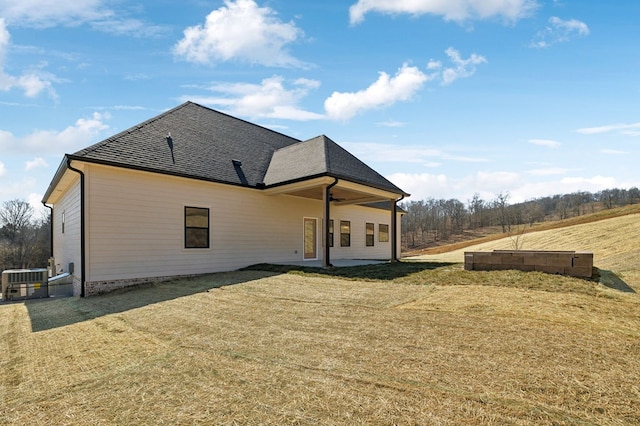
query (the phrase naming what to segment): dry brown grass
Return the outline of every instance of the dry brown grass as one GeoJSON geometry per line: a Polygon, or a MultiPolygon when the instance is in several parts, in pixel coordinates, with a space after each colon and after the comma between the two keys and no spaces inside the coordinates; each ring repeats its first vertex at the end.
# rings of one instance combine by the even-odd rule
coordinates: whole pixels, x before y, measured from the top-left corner
{"type": "MultiPolygon", "coordinates": [[[[309,272],[286,273],[243,271],[152,285],[93,298],[71,298],[0,305],[0,425],[170,425],[195,424],[450,425],[559,424],[611,425],[640,424],[640,298],[637,293],[615,291],[596,282],[567,277],[515,271],[471,272],[456,264],[421,268],[415,265],[387,265],[387,274],[371,269],[379,280],[348,279],[309,272]]],[[[611,270],[625,271],[625,277],[637,277],[638,263],[624,261],[622,238],[595,260],[606,259],[611,270]]],[[[628,236],[634,231],[618,222],[618,230],[628,236]]],[[[639,291],[636,280],[628,283],[639,291]]]]}

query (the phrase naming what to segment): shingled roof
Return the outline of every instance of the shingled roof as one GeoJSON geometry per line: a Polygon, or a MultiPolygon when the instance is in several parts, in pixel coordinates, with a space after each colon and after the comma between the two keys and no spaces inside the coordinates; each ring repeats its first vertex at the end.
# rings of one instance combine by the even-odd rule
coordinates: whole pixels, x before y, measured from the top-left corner
{"type": "Polygon", "coordinates": [[[187,102],[149,120],[68,156],[72,159],[236,185],[262,188],[314,177],[325,176],[337,177],[399,194],[406,194],[400,189],[324,135],[303,142],[299,140],[191,102],[187,102]]]}
{"type": "Polygon", "coordinates": [[[264,182],[267,186],[280,184],[317,176],[330,176],[387,190],[400,194],[404,192],[325,135],[321,135],[312,139],[282,148],[274,152],[273,156],[266,174],[264,182]]]}

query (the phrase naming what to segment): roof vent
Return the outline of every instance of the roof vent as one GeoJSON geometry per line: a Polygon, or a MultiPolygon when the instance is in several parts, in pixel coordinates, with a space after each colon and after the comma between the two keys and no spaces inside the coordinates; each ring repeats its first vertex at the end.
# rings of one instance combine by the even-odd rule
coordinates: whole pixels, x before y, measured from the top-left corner
{"type": "Polygon", "coordinates": [[[236,159],[232,159],[232,162],[234,166],[242,166],[242,162],[241,161],[236,159]]]}
{"type": "Polygon", "coordinates": [[[173,140],[170,132],[169,131],[166,137],[167,144],[169,148],[171,155],[171,159],[173,163],[174,164],[175,164],[174,147],[173,140]]]}

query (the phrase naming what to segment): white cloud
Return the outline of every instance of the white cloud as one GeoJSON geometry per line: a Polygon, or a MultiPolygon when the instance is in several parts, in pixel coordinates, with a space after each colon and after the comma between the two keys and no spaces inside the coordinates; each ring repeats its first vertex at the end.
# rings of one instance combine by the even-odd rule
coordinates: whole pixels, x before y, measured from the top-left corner
{"type": "MultiPolygon", "coordinates": [[[[442,84],[447,85],[460,78],[465,78],[474,74],[476,70],[475,66],[487,62],[486,58],[474,53],[467,59],[462,59],[459,52],[450,46],[445,52],[453,63],[454,67],[445,68],[442,72],[442,84]]],[[[429,67],[434,65],[430,62],[429,67]]]]}
{"type": "Polygon", "coordinates": [[[37,97],[42,91],[47,91],[51,97],[56,98],[57,96],[52,86],[53,77],[38,70],[27,72],[18,77],[7,74],[4,69],[4,65],[5,58],[10,42],[10,34],[6,26],[5,19],[0,17],[0,90],[7,91],[17,88],[22,89],[27,97],[37,97]]]}
{"type": "Polygon", "coordinates": [[[35,189],[37,185],[37,181],[31,176],[24,176],[26,175],[17,176],[11,175],[0,187],[0,200],[4,201],[12,199],[24,199],[24,194],[35,189]]]}
{"type": "Polygon", "coordinates": [[[528,142],[535,145],[551,148],[557,148],[561,146],[561,143],[554,140],[542,139],[529,139],[528,142]]]}
{"type": "Polygon", "coordinates": [[[76,149],[84,146],[102,131],[109,128],[103,121],[109,118],[107,114],[101,114],[96,112],[88,119],[84,118],[78,119],[74,125],[70,126],[59,132],[50,130],[48,131],[36,131],[24,138],[25,145],[33,149],[39,149],[48,152],[58,152],[65,149],[76,149]]]}
{"type": "Polygon", "coordinates": [[[205,105],[220,107],[226,110],[229,114],[255,118],[271,118],[297,120],[304,121],[324,118],[323,115],[301,109],[298,104],[310,91],[316,89],[321,84],[317,81],[308,79],[298,79],[293,82],[293,88],[284,88],[285,79],[280,76],[273,76],[263,80],[260,84],[242,83],[217,83],[205,88],[209,91],[222,94],[224,96],[181,96],[182,101],[191,100],[205,105]]]}
{"type": "Polygon", "coordinates": [[[23,154],[52,155],[60,155],[66,152],[73,151],[80,149],[88,144],[103,131],[110,127],[103,122],[109,118],[108,114],[95,113],[89,118],[84,118],[78,119],[74,125],[68,127],[61,131],[51,130],[37,130],[23,137],[17,137],[11,133],[6,131],[0,131],[0,147],[6,152],[23,154]]]}
{"type": "Polygon", "coordinates": [[[486,159],[475,157],[467,157],[455,155],[437,148],[414,145],[401,145],[361,142],[344,142],[340,144],[357,157],[365,161],[374,163],[387,163],[394,162],[406,164],[408,163],[421,164],[426,167],[436,167],[440,166],[442,160],[461,162],[485,162],[486,159]]]}
{"type": "Polygon", "coordinates": [[[348,120],[362,111],[390,105],[396,102],[409,100],[423,85],[430,78],[415,67],[412,67],[405,63],[397,72],[395,76],[391,77],[386,73],[380,71],[378,80],[367,88],[357,92],[335,92],[325,100],[324,106],[329,118],[341,120],[348,120]]]}
{"type": "Polygon", "coordinates": [[[628,154],[627,152],[619,150],[609,149],[603,149],[600,151],[604,154],[611,155],[619,155],[628,154]]]}
{"type": "Polygon", "coordinates": [[[357,24],[363,21],[365,14],[374,11],[387,14],[399,14],[404,13],[414,15],[430,14],[442,16],[447,21],[461,22],[472,19],[484,19],[498,17],[510,22],[516,21],[531,14],[537,7],[537,2],[533,0],[360,0],[349,8],[350,24],[357,24]]]}
{"type": "Polygon", "coordinates": [[[555,167],[557,168],[549,167],[551,168],[534,169],[527,171],[528,174],[536,176],[541,176],[562,175],[567,174],[567,173],[572,170],[568,169],[555,167]]]}
{"type": "Polygon", "coordinates": [[[25,165],[25,170],[28,171],[41,167],[45,168],[49,166],[48,165],[46,161],[41,157],[37,157],[32,160],[27,161],[25,165]]]}
{"type": "Polygon", "coordinates": [[[106,10],[103,6],[104,0],[59,0],[55,1],[45,0],[0,0],[0,15],[4,16],[10,24],[30,26],[42,28],[52,27],[58,25],[77,25],[84,22],[101,19],[113,15],[113,12],[106,10]]]}
{"type": "MultiPolygon", "coordinates": [[[[76,26],[88,24],[93,28],[100,31],[117,35],[140,37],[156,36],[167,32],[171,29],[167,26],[149,25],[140,20],[128,17],[128,12],[125,8],[115,11],[107,7],[107,3],[114,3],[107,0],[58,0],[54,1],[48,0],[0,0],[0,16],[4,17],[8,23],[14,26],[41,28],[49,28],[59,26],[76,26]]],[[[137,10],[134,6],[131,10],[137,10]]]]}
{"type": "Polygon", "coordinates": [[[594,127],[582,128],[577,130],[578,133],[585,134],[598,134],[603,133],[614,132],[618,131],[622,134],[633,136],[637,136],[640,135],[640,122],[636,123],[628,124],[620,123],[594,127]]]}
{"type": "Polygon", "coordinates": [[[0,65],[4,66],[4,58],[6,54],[6,50],[9,44],[10,40],[10,34],[7,29],[5,19],[0,17],[0,65]]]}
{"type": "Polygon", "coordinates": [[[40,217],[44,218],[49,214],[49,210],[45,209],[41,201],[44,195],[40,193],[35,193],[31,192],[27,199],[28,202],[34,210],[35,215],[36,214],[35,218],[40,217]]]}
{"type": "Polygon", "coordinates": [[[0,160],[0,177],[2,177],[6,174],[7,170],[5,165],[0,160]]]}
{"type": "Polygon", "coordinates": [[[103,19],[91,22],[91,27],[102,32],[123,36],[144,37],[155,37],[169,32],[170,31],[169,27],[154,25],[150,25],[141,20],[133,18],[110,18],[108,19],[103,19]]]}
{"type": "Polygon", "coordinates": [[[449,199],[453,198],[464,202],[471,199],[475,193],[479,194],[481,199],[488,201],[495,199],[496,194],[510,192],[509,203],[517,203],[532,199],[558,194],[566,194],[581,191],[597,192],[609,188],[620,188],[634,186],[626,182],[621,182],[612,177],[598,175],[590,177],[562,177],[554,180],[540,181],[535,182],[527,179],[516,173],[506,172],[478,172],[478,173],[458,178],[452,178],[444,174],[416,173],[397,173],[387,176],[390,181],[411,194],[411,200],[423,200],[428,198],[443,199],[449,199]]]}
{"type": "Polygon", "coordinates": [[[398,146],[391,144],[360,142],[343,142],[340,144],[351,153],[362,160],[369,162],[387,162],[410,163],[426,163],[436,158],[440,158],[444,155],[441,150],[433,148],[421,146],[398,146]]]}
{"type": "Polygon", "coordinates": [[[541,48],[545,48],[557,43],[566,42],[581,37],[589,35],[590,31],[588,27],[585,23],[575,19],[563,20],[557,17],[550,17],[547,27],[543,30],[539,31],[534,37],[531,43],[531,47],[541,48]]]}
{"type": "Polygon", "coordinates": [[[582,185],[599,187],[597,188],[601,189],[612,188],[616,187],[616,179],[613,177],[609,177],[599,175],[591,177],[567,177],[562,179],[561,182],[562,184],[571,185],[577,185],[576,188],[578,188],[582,185]]]}
{"type": "Polygon", "coordinates": [[[400,101],[406,101],[412,98],[422,87],[428,81],[439,79],[443,85],[448,85],[460,78],[469,77],[475,73],[477,65],[488,62],[485,57],[473,53],[468,59],[463,59],[457,50],[451,47],[444,51],[453,64],[453,67],[443,67],[442,62],[430,60],[427,66],[430,73],[426,75],[416,67],[410,66],[406,63],[399,69],[393,78],[384,72],[380,72],[378,80],[365,89],[357,92],[333,92],[331,96],[325,100],[325,110],[329,118],[340,120],[347,120],[363,111],[388,106],[400,101]]]}
{"type": "Polygon", "coordinates": [[[454,194],[453,188],[456,184],[450,181],[445,174],[436,174],[422,173],[418,174],[396,173],[385,177],[411,195],[410,199],[414,201],[423,200],[430,198],[434,198],[438,199],[443,198],[447,199],[456,197],[448,194],[454,194]]]}
{"type": "Polygon", "coordinates": [[[408,124],[407,123],[393,120],[387,120],[389,121],[379,122],[375,124],[382,127],[389,127],[393,128],[404,127],[408,124]]]}
{"type": "Polygon", "coordinates": [[[513,186],[521,182],[521,177],[519,174],[511,172],[478,172],[472,179],[476,187],[483,191],[491,190],[496,193],[504,191],[513,186]]]}
{"type": "Polygon", "coordinates": [[[237,60],[269,66],[294,67],[304,67],[305,64],[293,57],[285,50],[285,46],[303,36],[303,32],[292,22],[286,23],[280,21],[273,10],[267,7],[260,7],[252,0],[225,0],[225,6],[211,12],[206,18],[204,25],[198,25],[186,28],[184,32],[184,38],[174,46],[174,53],[190,62],[205,64],[231,60],[237,60]]]}
{"type": "Polygon", "coordinates": [[[452,178],[442,174],[418,173],[395,173],[387,177],[390,181],[411,194],[411,200],[423,200],[428,198],[443,199],[449,199],[453,198],[463,201],[471,199],[476,192],[485,200],[494,199],[495,195],[501,192],[511,191],[511,188],[516,188],[522,184],[521,176],[515,173],[505,172],[479,172],[473,175],[457,178],[452,178]]]}

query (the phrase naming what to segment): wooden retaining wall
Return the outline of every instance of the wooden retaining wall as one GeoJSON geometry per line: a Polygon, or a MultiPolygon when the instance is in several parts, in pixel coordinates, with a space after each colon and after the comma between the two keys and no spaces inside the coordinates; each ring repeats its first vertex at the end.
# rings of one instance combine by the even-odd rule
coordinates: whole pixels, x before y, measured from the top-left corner
{"type": "Polygon", "coordinates": [[[561,251],[495,250],[491,252],[464,252],[465,270],[498,270],[515,269],[525,271],[539,271],[554,274],[560,274],[578,277],[592,277],[593,253],[589,252],[561,251]]]}

